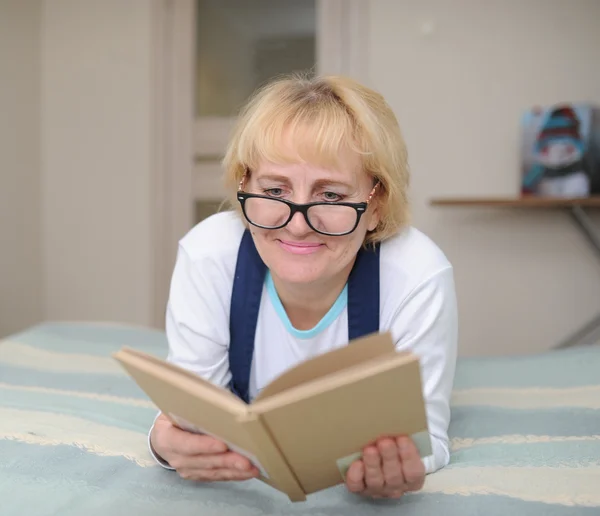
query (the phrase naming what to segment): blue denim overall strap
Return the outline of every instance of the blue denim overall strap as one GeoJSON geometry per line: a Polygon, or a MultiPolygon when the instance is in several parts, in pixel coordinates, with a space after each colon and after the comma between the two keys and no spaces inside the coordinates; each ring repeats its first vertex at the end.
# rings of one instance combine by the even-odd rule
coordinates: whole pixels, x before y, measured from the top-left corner
{"type": "MultiPolygon", "coordinates": [[[[250,402],[249,385],[257,323],[263,287],[267,268],[257,251],[250,233],[247,229],[242,237],[238,253],[233,285],[230,313],[230,324],[229,362],[232,378],[230,386],[231,391],[248,404],[250,402]]],[[[348,280],[348,335],[351,340],[379,331],[380,287],[380,269],[379,265],[380,247],[378,244],[367,249],[361,247],[348,280]]]]}

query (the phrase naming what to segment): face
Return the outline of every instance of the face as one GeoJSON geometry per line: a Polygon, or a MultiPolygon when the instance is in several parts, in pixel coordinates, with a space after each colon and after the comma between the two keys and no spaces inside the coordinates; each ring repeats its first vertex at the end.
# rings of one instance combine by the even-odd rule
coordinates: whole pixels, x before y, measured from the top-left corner
{"type": "Polygon", "coordinates": [[[540,149],[539,156],[539,161],[545,166],[550,167],[548,168],[566,166],[580,159],[582,154],[578,148],[572,142],[564,140],[556,140],[546,144],[540,149]]]}
{"type": "MultiPolygon", "coordinates": [[[[351,269],[356,255],[363,243],[367,232],[375,229],[379,221],[376,203],[372,200],[367,211],[362,217],[356,229],[348,235],[338,236],[323,235],[311,229],[302,213],[296,213],[287,225],[280,229],[271,230],[250,226],[258,252],[275,277],[280,281],[292,284],[307,284],[319,281],[328,281],[337,278],[346,279],[351,269]]],[[[313,202],[366,202],[373,188],[373,180],[361,169],[359,157],[353,153],[342,157],[339,169],[325,169],[305,163],[289,164],[262,163],[251,174],[244,187],[245,191],[287,200],[301,204],[313,202]]],[[[317,228],[320,224],[335,224],[336,220],[326,218],[329,213],[326,206],[323,211],[310,219],[317,228]]]]}

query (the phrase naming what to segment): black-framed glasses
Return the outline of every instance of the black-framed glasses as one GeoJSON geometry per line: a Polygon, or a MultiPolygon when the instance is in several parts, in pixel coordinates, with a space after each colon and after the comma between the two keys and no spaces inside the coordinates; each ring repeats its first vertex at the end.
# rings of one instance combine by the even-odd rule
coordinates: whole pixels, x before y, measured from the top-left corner
{"type": "Polygon", "coordinates": [[[296,212],[300,212],[311,229],[318,233],[329,236],[342,236],[352,233],[358,225],[362,216],[366,211],[379,183],[376,184],[365,202],[358,203],[342,202],[316,202],[304,204],[295,203],[287,200],[259,194],[248,193],[243,191],[245,177],[240,182],[237,198],[240,203],[245,218],[252,225],[265,229],[279,229],[285,227],[291,220],[296,212]]]}

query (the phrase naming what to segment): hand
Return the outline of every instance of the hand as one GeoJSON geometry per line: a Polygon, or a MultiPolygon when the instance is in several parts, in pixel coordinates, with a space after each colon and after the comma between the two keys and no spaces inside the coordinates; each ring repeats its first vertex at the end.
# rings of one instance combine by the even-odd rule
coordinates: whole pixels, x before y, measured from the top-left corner
{"type": "Polygon", "coordinates": [[[425,479],[425,468],[414,442],[410,438],[404,436],[396,438],[381,438],[372,445],[367,446],[363,451],[362,459],[353,462],[347,472],[346,479],[346,485],[349,491],[376,498],[399,498],[406,492],[419,490],[423,487],[425,479]]]}
{"type": "Polygon", "coordinates": [[[172,466],[182,478],[191,480],[207,482],[214,481],[241,481],[257,477],[259,473],[246,457],[230,451],[225,443],[209,436],[191,433],[175,427],[162,413],[157,419],[151,432],[150,441],[155,452],[172,466]]]}

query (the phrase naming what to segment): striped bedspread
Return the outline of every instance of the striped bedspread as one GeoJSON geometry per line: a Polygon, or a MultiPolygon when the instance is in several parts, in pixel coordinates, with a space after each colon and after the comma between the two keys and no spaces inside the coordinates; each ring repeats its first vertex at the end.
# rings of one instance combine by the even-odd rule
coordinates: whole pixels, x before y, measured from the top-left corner
{"type": "Polygon", "coordinates": [[[150,330],[108,325],[45,324],[0,341],[0,512],[1,516],[137,515],[218,516],[241,515],[402,515],[487,516],[526,515],[541,516],[600,515],[600,348],[580,348],[527,357],[462,359],[458,365],[453,402],[451,465],[428,477],[424,490],[397,501],[367,501],[351,495],[341,486],[312,495],[305,503],[291,504],[285,496],[256,481],[227,484],[192,484],[153,464],[146,447],[146,434],[157,410],[109,355],[125,344],[162,357],[167,353],[164,335],[150,330]]]}

